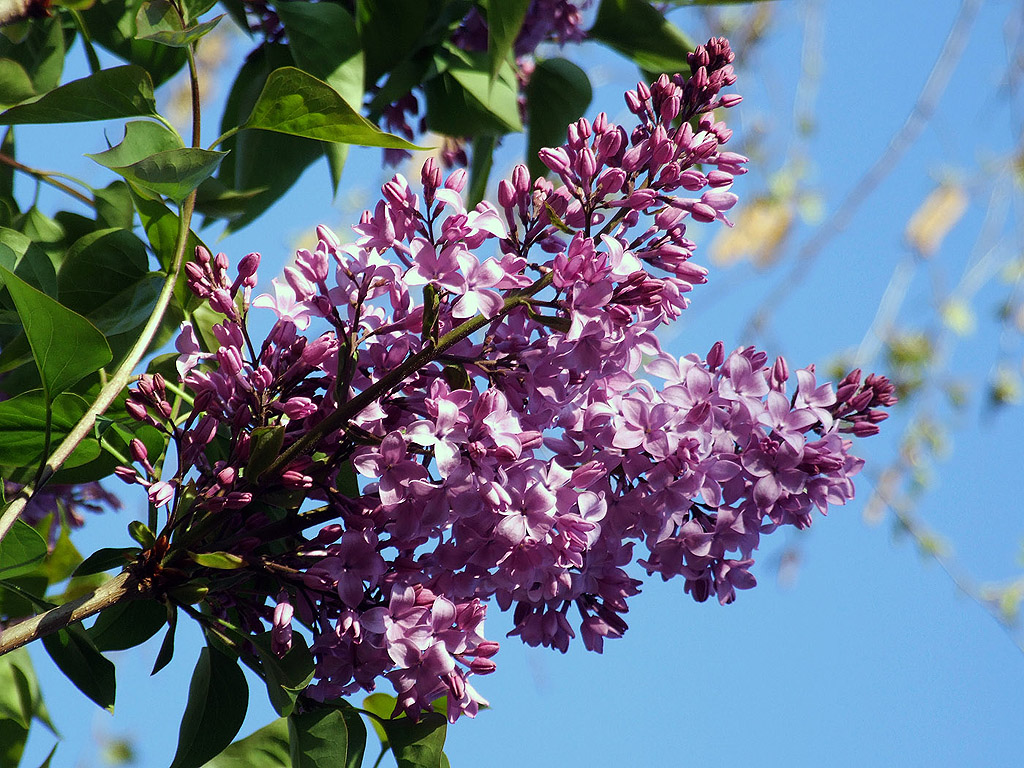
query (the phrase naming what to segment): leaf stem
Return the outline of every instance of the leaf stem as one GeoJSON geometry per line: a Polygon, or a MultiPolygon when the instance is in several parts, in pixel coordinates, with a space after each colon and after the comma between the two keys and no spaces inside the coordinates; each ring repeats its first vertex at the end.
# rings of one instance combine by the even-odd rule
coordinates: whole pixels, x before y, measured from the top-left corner
{"type": "Polygon", "coordinates": [[[64,192],[91,207],[95,205],[93,199],[73,188],[54,178],[57,174],[39,170],[23,164],[5,153],[0,152],[0,162],[64,192]]]}

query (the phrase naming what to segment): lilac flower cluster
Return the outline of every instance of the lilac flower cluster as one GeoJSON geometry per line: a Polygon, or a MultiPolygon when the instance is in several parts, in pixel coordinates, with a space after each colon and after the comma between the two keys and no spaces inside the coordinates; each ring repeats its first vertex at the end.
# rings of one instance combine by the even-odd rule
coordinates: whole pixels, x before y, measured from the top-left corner
{"type": "Polygon", "coordinates": [[[293,641],[295,619],[311,631],[317,679],[307,694],[326,700],[391,681],[401,710],[415,716],[445,695],[450,719],[475,712],[483,701],[468,678],[493,671],[498,644],[483,634],[487,605],[512,612],[513,636],[564,651],[576,636],[596,652],[628,628],[623,616],[641,583],[626,570],[632,562],[665,579],[678,576],[693,599],[729,602],[756,583],[750,567],[761,536],[783,525],[810,526],[812,513],[849,500],[861,465],[844,434],[871,434],[896,398],[887,379],[851,373],[837,388],[817,382],[813,367],[791,372],[786,362],[751,348],[675,358],[662,350],[654,331],[678,317],[708,272],[690,261],[694,245],[686,236],[687,221],[723,221],[736,199],[729,187],[748,160],[723,148],[732,134],[711,112],[740,100],[719,92],[735,80],[726,40],[714,39],[691,54],[689,77],[669,76],[625,94],[638,125],[629,131],[601,116],[570,125],[566,144],[541,153],[561,187],[518,166],[498,187],[497,205],[463,206],[464,170],[445,177],[432,161],[423,166],[420,193],[399,175],[385,185],[375,209],[364,213],[349,245],[321,226],[316,249],[300,251],[269,294],[250,300],[259,256],[246,256],[232,279],[226,257],[198,249],[188,284],[223,319],[211,329],[218,346],[208,350],[188,323],[177,340],[182,384],[195,396],[192,411],[175,424],[165,412],[163,387],[155,377],[144,379],[132,397],[137,417],[161,425],[176,443],[180,462],[176,475],[161,481],[138,449],[123,479],[149,484],[151,501],[170,504],[165,533],[192,552],[227,551],[240,558],[252,584],[210,591],[212,610],[255,632],[270,624],[275,651],[285,653],[293,641]],[[246,317],[253,306],[271,309],[277,322],[257,347],[250,339],[246,317]]]}

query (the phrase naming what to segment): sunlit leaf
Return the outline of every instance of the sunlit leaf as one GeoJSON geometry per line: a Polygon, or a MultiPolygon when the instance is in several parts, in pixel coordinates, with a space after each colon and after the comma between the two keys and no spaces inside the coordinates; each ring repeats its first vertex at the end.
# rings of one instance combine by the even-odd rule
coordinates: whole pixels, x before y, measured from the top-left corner
{"type": "Polygon", "coordinates": [[[248,129],[261,129],[314,139],[367,146],[414,149],[418,147],[401,138],[381,131],[352,108],[339,93],[326,83],[294,67],[283,67],[272,72],[249,117],[241,127],[248,129]]]}

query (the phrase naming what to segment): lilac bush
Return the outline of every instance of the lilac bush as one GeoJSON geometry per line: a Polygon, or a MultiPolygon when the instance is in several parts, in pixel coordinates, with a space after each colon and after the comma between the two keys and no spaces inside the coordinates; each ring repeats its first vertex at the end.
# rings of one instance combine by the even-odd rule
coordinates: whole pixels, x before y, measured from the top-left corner
{"type": "MultiPolygon", "coordinates": [[[[483,700],[469,678],[494,671],[498,643],[483,631],[489,606],[511,614],[511,637],[564,651],[577,636],[590,651],[625,633],[629,599],[641,590],[636,573],[679,579],[692,599],[727,604],[756,583],[752,568],[761,536],[783,526],[808,527],[813,515],[850,500],[860,466],[849,437],[874,434],[896,397],[887,379],[853,371],[835,387],[751,347],[675,357],[663,351],[655,332],[685,311],[692,288],[707,281],[707,270],[693,262],[688,222],[724,222],[737,197],[730,189],[748,158],[726,149],[732,133],[714,114],[741,99],[721,91],[735,82],[729,43],[719,37],[689,55],[690,76],[663,76],[624,95],[635,126],[615,126],[605,114],[570,125],[565,145],[541,152],[559,187],[519,166],[498,187],[497,204],[464,205],[465,170],[444,176],[432,160],[423,165],[419,190],[399,175],[383,186],[382,199],[360,219],[348,244],[322,226],[314,250],[300,250],[269,293],[253,297],[260,257],[249,253],[232,273],[227,257],[198,248],[187,268],[190,289],[219,317],[208,329],[184,324],[177,340],[177,369],[192,406],[179,416],[164,378],[146,375],[130,393],[129,413],[166,433],[176,448],[177,467],[156,471],[141,441],[132,442],[133,466],[119,469],[121,479],[142,485],[168,516],[157,545],[231,557],[232,570],[209,570],[206,602],[218,616],[258,635],[270,628],[274,651],[282,656],[308,630],[317,670],[308,696],[325,701],[390,682],[400,711],[416,717],[445,695],[449,720],[476,713],[483,700]],[[249,314],[267,308],[277,319],[265,339],[252,338],[249,314]]],[[[173,587],[173,561],[162,575],[173,587]]]]}

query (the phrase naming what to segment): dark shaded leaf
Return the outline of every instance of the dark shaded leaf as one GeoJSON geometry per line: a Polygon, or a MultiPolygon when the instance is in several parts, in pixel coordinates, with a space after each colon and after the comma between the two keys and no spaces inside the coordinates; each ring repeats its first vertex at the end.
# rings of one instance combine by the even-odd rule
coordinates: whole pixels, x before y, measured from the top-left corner
{"type": "MultiPolygon", "coordinates": [[[[323,155],[323,142],[267,131],[244,131],[223,141],[222,148],[231,151],[221,164],[217,179],[227,188],[246,194],[262,190],[253,196],[240,215],[232,219],[229,231],[241,229],[264,212],[296,182],[306,167],[323,155]],[[274,163],[264,162],[267,157],[276,158],[274,163]]],[[[279,44],[265,44],[251,52],[238,73],[226,103],[220,128],[223,133],[242,123],[251,112],[271,71],[294,61],[286,46],[279,44]]]]}
{"type": "Polygon", "coordinates": [[[89,636],[81,626],[73,625],[43,638],[43,644],[51,658],[68,679],[84,694],[101,707],[113,713],[116,686],[114,665],[100,654],[89,636]]]}
{"type": "Polygon", "coordinates": [[[294,0],[275,8],[286,29],[291,53],[298,67],[328,84],[343,97],[354,110],[359,111],[362,104],[365,72],[363,51],[354,19],[341,5],[329,3],[316,3],[294,0]]]}
{"type": "Polygon", "coordinates": [[[44,19],[36,19],[30,24],[26,35],[15,43],[4,36],[0,36],[0,58],[11,60],[20,65],[26,73],[36,94],[42,94],[57,87],[64,67],[65,47],[64,35],[60,19],[55,17],[44,19]]]}
{"type": "Polygon", "coordinates": [[[488,34],[488,51],[490,59],[490,75],[492,80],[496,78],[499,71],[512,53],[514,44],[523,24],[531,0],[485,0],[488,34]]]}
{"type": "Polygon", "coordinates": [[[536,155],[541,148],[560,146],[566,141],[566,126],[583,116],[592,99],[592,88],[588,77],[580,67],[565,59],[548,59],[538,63],[527,88],[527,106],[529,117],[529,129],[527,155],[527,163],[533,177],[547,175],[548,170],[536,155]]]}
{"type": "Polygon", "coordinates": [[[155,84],[159,85],[173,76],[186,65],[186,55],[183,49],[166,46],[150,40],[138,39],[136,17],[145,0],[95,0],[91,7],[81,14],[91,36],[95,42],[125,60],[142,67],[149,73],[155,84]]]}
{"type": "Polygon", "coordinates": [[[427,125],[432,130],[449,136],[476,136],[482,134],[502,135],[506,133],[523,131],[518,108],[518,93],[513,69],[505,62],[493,82],[490,76],[487,55],[477,53],[472,54],[448,48],[441,62],[442,74],[424,84],[427,101],[427,125]]]}
{"type": "Polygon", "coordinates": [[[387,734],[391,749],[396,759],[399,768],[440,768],[446,734],[447,722],[443,716],[435,712],[423,713],[418,722],[406,717],[383,721],[382,725],[387,734]]]}
{"type": "Polygon", "coordinates": [[[349,709],[316,709],[302,714],[293,714],[288,719],[292,768],[344,768],[361,765],[365,744],[365,728],[356,714],[349,709]]]}
{"type": "Polygon", "coordinates": [[[168,628],[154,663],[151,675],[155,675],[162,669],[172,660],[174,652],[174,647],[177,619],[177,607],[168,608],[167,622],[168,628]]]}
{"type": "Polygon", "coordinates": [[[481,135],[475,138],[473,143],[470,170],[470,180],[466,200],[467,208],[471,208],[485,198],[489,178],[493,164],[493,155],[496,144],[495,136],[481,135]]]}
{"type": "Polygon", "coordinates": [[[123,229],[107,229],[93,232],[78,240],[69,248],[58,275],[58,297],[64,306],[83,315],[88,315],[130,286],[140,281],[147,273],[148,254],[142,241],[130,231],[123,229]]]}
{"type": "Polygon", "coordinates": [[[646,0],[602,0],[595,23],[589,33],[589,37],[607,45],[633,61],[643,70],[652,73],[689,73],[686,54],[694,49],[693,43],[646,0]]]}
{"type": "Polygon", "coordinates": [[[252,431],[250,439],[250,453],[245,473],[246,479],[252,483],[258,482],[260,474],[276,460],[282,448],[285,429],[283,425],[259,427],[252,431]]]}
{"type": "Polygon", "coordinates": [[[10,125],[19,124],[68,123],[121,118],[156,114],[152,80],[145,70],[134,64],[99,71],[93,75],[70,82],[45,94],[35,101],[17,106],[0,113],[0,124],[10,125]]]}
{"type": "Polygon", "coordinates": [[[9,59],[0,59],[0,108],[8,108],[33,98],[37,95],[30,78],[28,74],[20,64],[9,59]]]}
{"type": "Polygon", "coordinates": [[[288,716],[293,713],[298,694],[307,687],[312,680],[315,669],[315,663],[303,637],[297,633],[293,634],[292,646],[282,659],[273,652],[270,633],[268,632],[253,639],[266,679],[269,698],[275,710],[282,716],[288,716]]]}
{"type": "Polygon", "coordinates": [[[119,602],[101,612],[88,632],[96,647],[101,651],[109,651],[124,650],[141,644],[153,637],[167,622],[167,609],[165,605],[155,600],[138,599],[119,602]]]}
{"type": "Polygon", "coordinates": [[[74,576],[82,576],[100,573],[117,568],[121,569],[135,558],[141,550],[135,547],[128,547],[124,548],[101,548],[87,557],[83,561],[74,571],[74,576]]]}
{"type": "MultiPolygon", "coordinates": [[[[41,570],[46,576],[49,583],[57,584],[70,577],[78,565],[84,560],[78,550],[72,542],[70,536],[70,529],[66,521],[62,521],[59,535],[47,555],[41,570]]],[[[40,534],[45,536],[46,531],[40,529],[40,534]]],[[[0,541],[0,553],[4,544],[0,541]]]]}
{"type": "Polygon", "coordinates": [[[244,720],[248,701],[248,687],[244,676],[236,660],[208,645],[202,650],[191,681],[188,701],[181,725],[178,746],[171,768],[197,768],[217,755],[230,744],[244,720]]]}
{"type": "Polygon", "coordinates": [[[24,281],[48,295],[56,296],[57,292],[56,272],[53,263],[42,248],[24,234],[12,229],[0,228],[0,254],[0,266],[12,271],[24,281]]]}
{"type": "Polygon", "coordinates": [[[134,208],[130,191],[125,182],[119,180],[113,182],[103,189],[92,190],[95,205],[97,226],[101,229],[114,228],[130,230],[134,222],[134,208]]]}

